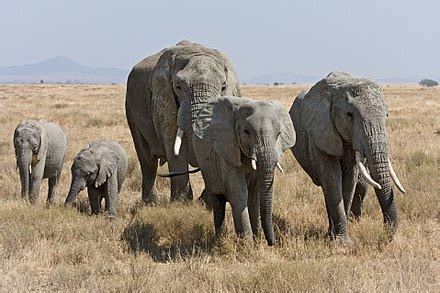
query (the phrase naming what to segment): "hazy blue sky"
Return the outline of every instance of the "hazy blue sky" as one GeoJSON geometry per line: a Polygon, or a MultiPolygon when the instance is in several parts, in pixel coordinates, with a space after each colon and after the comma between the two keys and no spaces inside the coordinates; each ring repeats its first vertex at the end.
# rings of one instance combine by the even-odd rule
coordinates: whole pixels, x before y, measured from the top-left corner
{"type": "Polygon", "coordinates": [[[242,81],[257,75],[282,72],[312,75],[324,75],[335,69],[350,71],[356,74],[375,78],[440,75],[440,1],[432,0],[332,1],[229,1],[169,1],[165,0],[149,1],[94,1],[90,0],[58,1],[40,0],[36,1],[0,0],[0,25],[1,31],[0,66],[32,63],[56,56],[67,56],[86,65],[126,68],[130,68],[142,58],[182,39],[187,39],[220,49],[229,55],[242,81]]]}

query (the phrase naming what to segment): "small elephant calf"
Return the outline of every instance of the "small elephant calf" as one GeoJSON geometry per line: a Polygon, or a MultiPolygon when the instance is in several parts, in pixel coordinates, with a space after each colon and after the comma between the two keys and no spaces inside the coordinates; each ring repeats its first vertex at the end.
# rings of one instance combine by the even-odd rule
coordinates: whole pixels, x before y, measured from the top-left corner
{"type": "Polygon", "coordinates": [[[72,203],[80,191],[87,187],[92,214],[97,214],[100,212],[102,199],[105,198],[105,211],[108,212],[110,217],[115,217],[116,213],[118,196],[127,172],[128,162],[128,157],[122,146],[116,142],[108,140],[99,140],[85,145],[75,158],[71,168],[72,176],[72,180],[69,193],[64,204],[72,203]]]}
{"type": "Polygon", "coordinates": [[[41,183],[44,178],[48,178],[48,195],[47,202],[51,204],[54,200],[56,191],[65,157],[67,141],[65,135],[60,127],[56,124],[43,120],[36,121],[36,120],[29,119],[21,122],[15,129],[13,141],[15,150],[17,167],[19,169],[21,181],[21,193],[23,198],[29,197],[30,203],[35,203],[38,197],[41,183]]]}

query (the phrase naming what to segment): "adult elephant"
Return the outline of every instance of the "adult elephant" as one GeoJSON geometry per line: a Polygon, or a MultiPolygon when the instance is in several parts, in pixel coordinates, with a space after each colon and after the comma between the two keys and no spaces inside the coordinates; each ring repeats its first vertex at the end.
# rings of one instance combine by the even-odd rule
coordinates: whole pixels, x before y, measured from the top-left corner
{"type": "Polygon", "coordinates": [[[338,238],[345,242],[350,241],[347,229],[347,216],[351,206],[359,172],[368,184],[373,185],[382,210],[385,223],[392,228],[396,228],[398,221],[397,209],[391,184],[392,178],[398,187],[403,189],[396,175],[392,170],[387,151],[387,139],[385,123],[388,112],[388,107],[384,101],[382,89],[373,81],[366,79],[356,78],[347,73],[339,72],[332,72],[327,77],[316,84],[307,92],[299,95],[291,107],[290,112],[297,135],[297,143],[291,150],[302,167],[308,174],[315,184],[322,187],[329,220],[329,234],[331,239],[338,238]],[[371,175],[367,171],[363,160],[366,159],[371,175]]]}
{"type": "MultiPolygon", "coordinates": [[[[260,219],[268,245],[274,245],[275,241],[272,220],[272,206],[274,175],[276,165],[282,171],[279,161],[283,153],[295,144],[295,131],[288,112],[283,106],[276,102],[256,101],[250,99],[225,96],[207,104],[198,114],[194,126],[193,145],[206,186],[205,197],[213,210],[216,235],[221,234],[225,215],[225,205],[227,200],[231,204],[235,230],[238,236],[248,238],[259,234],[260,219]]],[[[179,174],[160,175],[163,176],[175,176],[179,174]]]]}
{"type": "MultiPolygon", "coordinates": [[[[168,161],[169,172],[184,171],[188,170],[188,163],[197,167],[197,163],[192,146],[193,122],[201,108],[216,97],[226,95],[240,96],[239,85],[231,63],[227,57],[220,51],[187,41],[182,41],[173,46],[146,58],[133,67],[128,78],[126,98],[126,114],[142,172],[142,200],[147,203],[156,201],[157,195],[155,184],[158,162],[162,165],[168,161]]],[[[171,178],[171,200],[192,199],[192,191],[187,174],[171,178]]]]}

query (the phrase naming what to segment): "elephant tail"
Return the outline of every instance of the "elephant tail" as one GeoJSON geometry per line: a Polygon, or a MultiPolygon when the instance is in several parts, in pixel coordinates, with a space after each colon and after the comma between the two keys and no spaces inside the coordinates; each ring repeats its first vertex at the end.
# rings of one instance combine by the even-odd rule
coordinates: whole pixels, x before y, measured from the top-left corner
{"type": "Polygon", "coordinates": [[[196,173],[200,171],[200,168],[197,168],[195,169],[182,172],[172,172],[165,174],[156,174],[160,177],[172,177],[184,175],[194,173],[196,173]]]}

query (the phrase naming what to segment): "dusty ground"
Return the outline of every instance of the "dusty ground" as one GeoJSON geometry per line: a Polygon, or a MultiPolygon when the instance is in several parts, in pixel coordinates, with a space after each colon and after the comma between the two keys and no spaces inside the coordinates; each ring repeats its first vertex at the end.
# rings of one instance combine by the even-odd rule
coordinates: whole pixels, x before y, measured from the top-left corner
{"type": "MultiPolygon", "coordinates": [[[[125,86],[63,85],[0,85],[0,291],[56,290],[179,291],[245,290],[250,291],[289,290],[421,290],[440,291],[440,264],[439,185],[440,171],[440,88],[427,89],[416,86],[384,86],[385,96],[391,110],[388,124],[389,148],[394,167],[407,191],[407,196],[396,193],[401,224],[393,242],[386,243],[382,227],[382,218],[376,198],[371,191],[367,199],[365,217],[359,222],[350,222],[349,231],[355,243],[351,249],[330,244],[324,239],[327,226],[323,195],[311,182],[288,152],[283,156],[284,176],[277,172],[274,202],[274,215],[279,245],[269,249],[262,240],[255,249],[244,249],[235,241],[230,215],[228,215],[229,235],[219,243],[214,242],[211,215],[197,204],[168,204],[169,189],[167,180],[159,179],[158,186],[161,196],[160,204],[154,208],[140,205],[140,171],[125,118],[124,103],[125,86]],[[70,184],[70,166],[74,156],[85,143],[98,138],[110,138],[121,142],[130,155],[130,170],[120,197],[119,217],[111,222],[103,216],[88,216],[86,195],[83,191],[78,198],[83,211],[62,207],[70,184]],[[44,182],[38,203],[33,207],[20,199],[19,175],[16,171],[12,138],[14,128],[23,118],[42,118],[56,122],[65,130],[68,138],[68,153],[63,172],[56,204],[49,208],[44,207],[48,183],[44,182]]],[[[288,108],[297,94],[307,86],[262,87],[244,86],[242,92],[246,96],[261,99],[277,99],[288,108]]],[[[203,184],[199,174],[191,178],[196,194],[200,194],[203,184]]]]}

